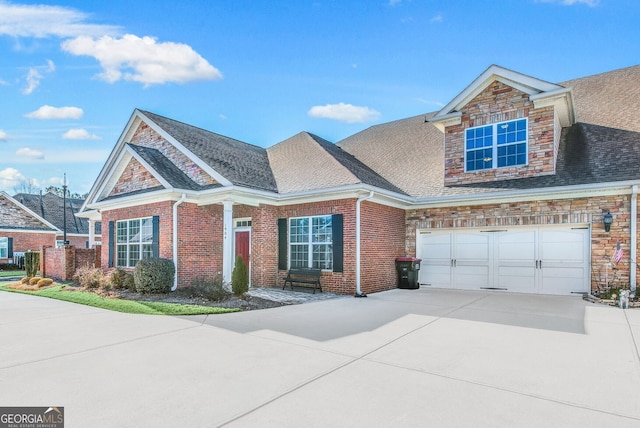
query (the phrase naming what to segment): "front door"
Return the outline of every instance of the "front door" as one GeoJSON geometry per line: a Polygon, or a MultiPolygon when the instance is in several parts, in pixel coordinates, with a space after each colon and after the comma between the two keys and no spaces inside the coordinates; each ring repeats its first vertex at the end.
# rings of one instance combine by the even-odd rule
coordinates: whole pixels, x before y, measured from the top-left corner
{"type": "Polygon", "coordinates": [[[235,242],[235,253],[234,260],[239,255],[241,255],[250,275],[250,230],[236,230],[234,242],[235,242]]]}

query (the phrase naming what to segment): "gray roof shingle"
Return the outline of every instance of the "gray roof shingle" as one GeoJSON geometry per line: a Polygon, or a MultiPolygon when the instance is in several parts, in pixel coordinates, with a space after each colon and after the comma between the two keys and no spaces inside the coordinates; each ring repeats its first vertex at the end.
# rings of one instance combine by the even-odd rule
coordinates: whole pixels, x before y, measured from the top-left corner
{"type": "MultiPolygon", "coordinates": [[[[58,195],[48,192],[44,194],[28,194],[24,193],[16,194],[13,198],[29,209],[55,226],[60,230],[64,230],[64,211],[63,207],[64,199],[58,195]]],[[[66,219],[67,233],[82,234],[89,234],[89,224],[87,219],[77,218],[74,214],[79,212],[84,202],[82,199],[77,199],[67,198],[66,203],[66,219]]]]}
{"type": "Polygon", "coordinates": [[[268,159],[266,149],[246,143],[146,111],[139,111],[155,123],[218,173],[235,185],[269,191],[277,191],[276,183],[268,159]]]}

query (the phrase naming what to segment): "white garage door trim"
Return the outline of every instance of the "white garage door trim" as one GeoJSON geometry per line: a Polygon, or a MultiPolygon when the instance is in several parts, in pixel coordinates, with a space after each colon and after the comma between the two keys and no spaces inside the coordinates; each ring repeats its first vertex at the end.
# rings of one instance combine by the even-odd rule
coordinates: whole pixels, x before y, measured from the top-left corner
{"type": "Polygon", "coordinates": [[[416,239],[416,254],[422,261],[419,279],[421,285],[442,288],[469,289],[494,289],[515,292],[547,294],[568,294],[589,292],[590,286],[590,230],[588,225],[554,226],[470,229],[455,229],[419,230],[416,239]]]}

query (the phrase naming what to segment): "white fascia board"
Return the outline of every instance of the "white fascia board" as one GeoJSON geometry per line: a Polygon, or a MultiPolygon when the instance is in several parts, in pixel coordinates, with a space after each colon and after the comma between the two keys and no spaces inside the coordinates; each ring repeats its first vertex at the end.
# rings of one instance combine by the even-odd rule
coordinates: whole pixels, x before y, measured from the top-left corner
{"type": "Polygon", "coordinates": [[[444,133],[446,127],[453,126],[461,124],[462,113],[455,110],[454,112],[443,115],[434,120],[435,116],[427,120],[428,122],[433,124],[437,129],[444,133]]]}
{"type": "Polygon", "coordinates": [[[224,186],[230,186],[232,183],[184,146],[172,136],[166,132],[152,120],[144,115],[143,113],[137,110],[137,114],[142,118],[144,118],[145,122],[156,132],[166,140],[168,141],[173,145],[182,153],[218,182],[224,186]]]}
{"type": "Polygon", "coordinates": [[[1,228],[0,226],[0,232],[13,234],[14,233],[38,233],[56,235],[63,232],[57,230],[45,230],[25,229],[21,229],[1,228]]]}
{"type": "Polygon", "coordinates": [[[538,188],[534,190],[524,190],[516,191],[510,190],[499,192],[490,192],[479,194],[444,197],[416,198],[406,209],[425,208],[433,208],[463,206],[472,206],[501,203],[526,202],[543,200],[584,198],[602,196],[622,195],[631,193],[631,186],[640,184],[640,181],[625,181],[627,182],[604,183],[546,188],[538,188]]]}
{"type": "Polygon", "coordinates": [[[497,80],[507,85],[515,88],[530,95],[537,93],[554,91],[563,87],[527,75],[503,68],[496,65],[492,65],[486,70],[435,115],[430,120],[436,122],[450,113],[459,109],[489,86],[493,81],[497,80]]]}
{"type": "Polygon", "coordinates": [[[84,218],[89,220],[100,221],[101,221],[101,214],[97,211],[92,209],[77,213],[74,215],[79,218],[84,218]]]}
{"type": "Polygon", "coordinates": [[[572,88],[561,88],[557,90],[533,95],[529,97],[534,104],[534,108],[539,108],[553,106],[558,116],[562,127],[572,126],[575,122],[575,112],[573,102],[573,93],[572,88]]]}
{"type": "MultiPolygon", "coordinates": [[[[130,152],[126,150],[121,150],[116,159],[112,162],[112,166],[110,169],[110,174],[104,177],[95,195],[95,199],[108,196],[108,194],[113,188],[124,171],[132,156],[130,152]]],[[[84,208],[91,206],[85,202],[84,208]]]]}
{"type": "MultiPolygon", "coordinates": [[[[143,205],[169,201],[177,201],[182,195],[188,192],[171,188],[172,189],[165,189],[127,196],[124,195],[120,197],[93,203],[88,208],[96,210],[100,212],[104,211],[143,205]]],[[[190,192],[186,201],[196,203],[198,199],[194,196],[194,192],[190,192]]]]}
{"type": "Polygon", "coordinates": [[[60,230],[54,225],[30,209],[9,195],[4,191],[0,191],[0,196],[2,196],[28,214],[52,229],[56,231],[60,230]]]}

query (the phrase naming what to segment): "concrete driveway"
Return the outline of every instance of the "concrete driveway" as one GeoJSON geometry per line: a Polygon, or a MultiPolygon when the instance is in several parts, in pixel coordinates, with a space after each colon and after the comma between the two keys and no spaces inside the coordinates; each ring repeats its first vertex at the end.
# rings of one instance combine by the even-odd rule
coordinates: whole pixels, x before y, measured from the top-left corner
{"type": "Polygon", "coordinates": [[[254,312],[184,318],[122,314],[36,297],[0,292],[0,406],[65,406],[66,427],[409,427],[515,427],[640,427],[640,312],[589,304],[578,298],[422,289],[418,290],[394,290],[359,299],[348,297],[254,312]]]}

